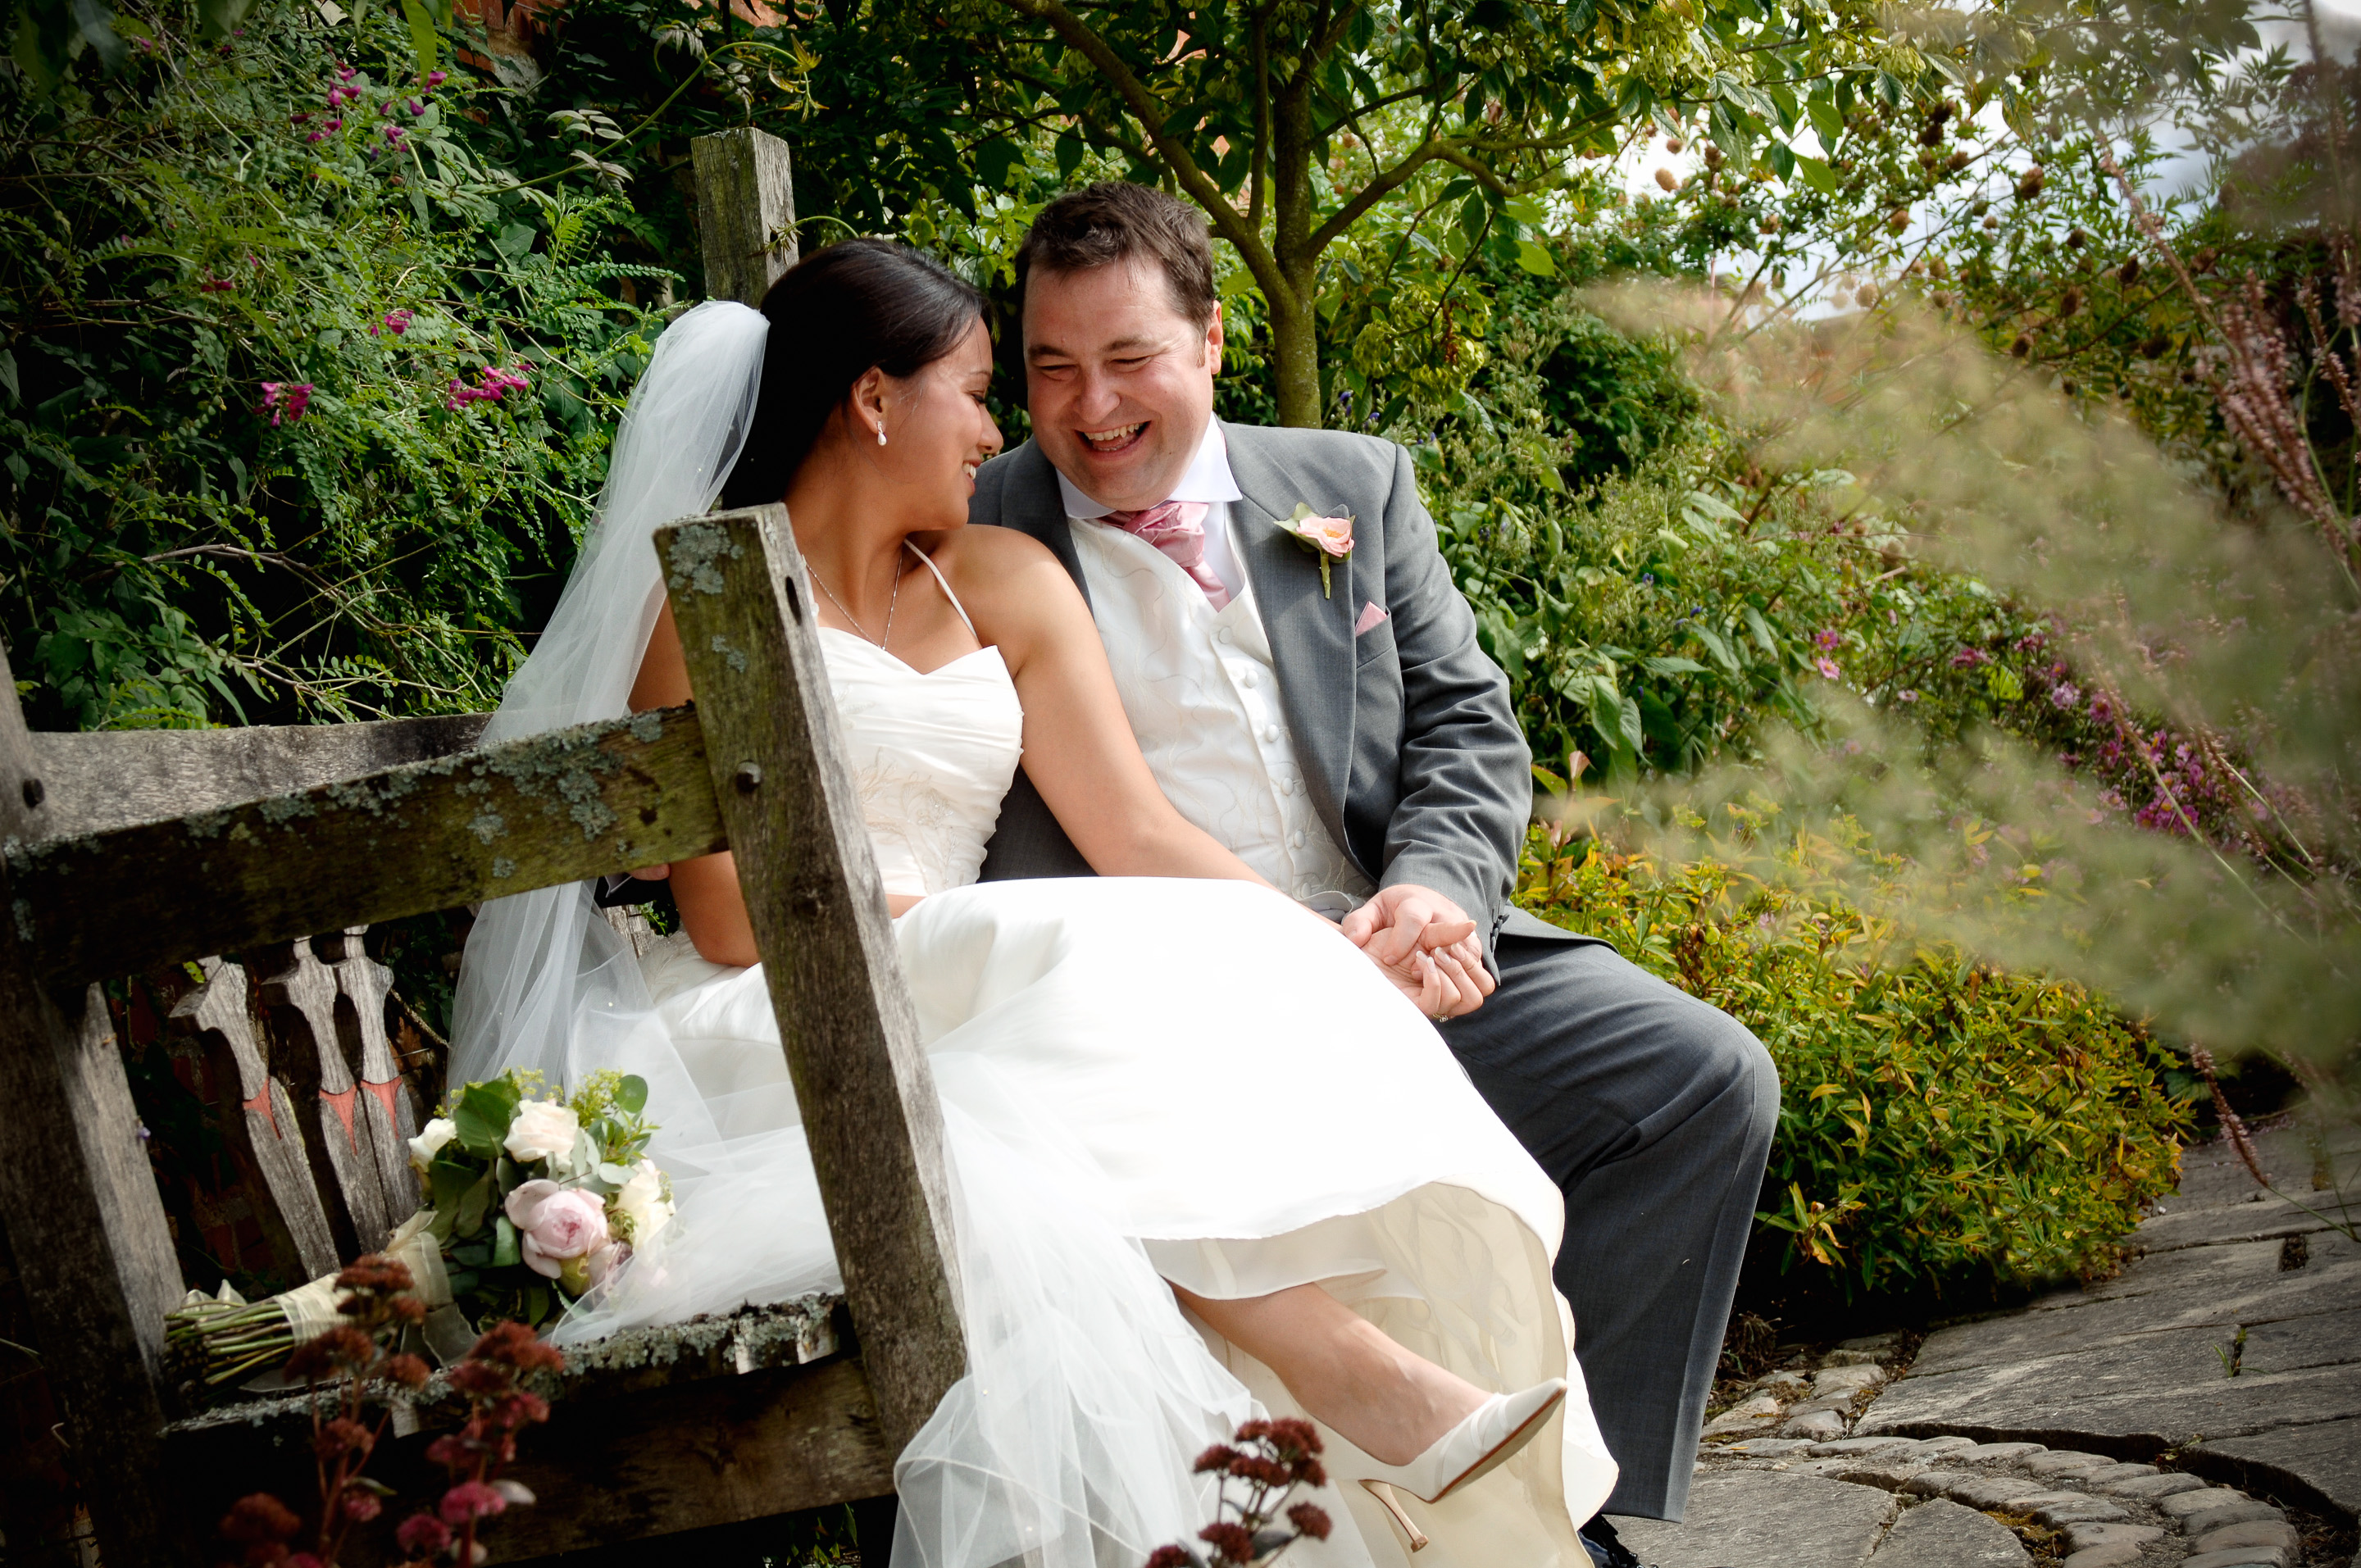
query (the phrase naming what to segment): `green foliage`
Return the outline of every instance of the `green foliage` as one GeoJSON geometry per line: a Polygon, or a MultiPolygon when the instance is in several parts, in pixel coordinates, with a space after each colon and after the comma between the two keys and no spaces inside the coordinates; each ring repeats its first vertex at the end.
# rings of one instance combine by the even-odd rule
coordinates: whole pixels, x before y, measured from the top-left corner
{"type": "Polygon", "coordinates": [[[48,94],[0,81],[0,607],[36,727],[89,728],[325,718],[489,707],[519,651],[516,632],[553,597],[598,484],[613,420],[656,322],[614,297],[628,279],[666,275],[606,260],[598,242],[624,208],[556,186],[526,192],[478,155],[471,108],[489,90],[422,77],[407,24],[371,10],[334,29],[310,5],[267,0],[248,35],[203,48],[154,15],[131,63],[112,78],[70,77],[48,94]]]}
{"type": "MultiPolygon", "coordinates": [[[[1560,848],[1537,828],[1526,854],[1518,902],[1547,920],[1609,940],[1626,958],[1737,1016],[1766,1045],[1778,1067],[1784,1091],[1760,1223],[1792,1237],[1782,1266],[1822,1272],[1851,1294],[1913,1286],[1950,1292],[2112,1271],[2143,1200],[2172,1190],[2189,1108],[2161,1086],[2169,1054],[2096,996],[2071,982],[1977,967],[1951,948],[1897,949],[1894,931],[1836,895],[1751,880],[1712,859],[1666,865],[1585,839],[1560,848]]],[[[1799,835],[1782,858],[1807,868],[1821,849],[1799,835]]],[[[1750,836],[1773,825],[1760,808],[1737,826],[1750,836]]]]}

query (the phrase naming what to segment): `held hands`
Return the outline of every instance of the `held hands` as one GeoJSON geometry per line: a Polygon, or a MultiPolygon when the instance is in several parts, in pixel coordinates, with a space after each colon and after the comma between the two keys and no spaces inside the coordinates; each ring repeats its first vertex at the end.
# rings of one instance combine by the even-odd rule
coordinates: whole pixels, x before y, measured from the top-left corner
{"type": "Polygon", "coordinates": [[[1449,898],[1415,883],[1387,886],[1343,919],[1342,931],[1429,1017],[1440,1020],[1462,1016],[1481,1005],[1497,983],[1483,963],[1476,923],[1449,898]]]}

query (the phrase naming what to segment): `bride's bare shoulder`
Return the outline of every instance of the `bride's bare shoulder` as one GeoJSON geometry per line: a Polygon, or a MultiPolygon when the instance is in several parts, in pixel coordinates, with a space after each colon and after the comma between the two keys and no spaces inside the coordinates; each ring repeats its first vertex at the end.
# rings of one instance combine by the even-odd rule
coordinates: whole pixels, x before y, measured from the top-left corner
{"type": "Polygon", "coordinates": [[[948,576],[984,641],[1004,644],[1014,654],[1033,644],[1042,635],[1089,628],[1089,611],[1064,567],[1047,546],[1015,530],[993,526],[973,526],[919,541],[948,576]]]}

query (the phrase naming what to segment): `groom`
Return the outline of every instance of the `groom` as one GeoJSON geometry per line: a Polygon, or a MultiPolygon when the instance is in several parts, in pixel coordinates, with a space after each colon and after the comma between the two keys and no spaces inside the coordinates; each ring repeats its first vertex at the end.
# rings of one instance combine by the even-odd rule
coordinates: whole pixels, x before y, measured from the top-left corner
{"type": "MultiPolygon", "coordinates": [[[[970,520],[1022,530],[1053,549],[1090,599],[1129,718],[1155,774],[1176,806],[1283,891],[1334,917],[1363,948],[1396,957],[1415,943],[1449,957],[1448,937],[1472,918],[1470,971],[1439,1027],[1478,1089],[1565,1193],[1566,1228],[1555,1279],[1573,1307],[1582,1370],[1622,1477],[1605,1512],[1678,1520],[1777,1109],[1777,1082],[1768,1055],[1741,1025],[1636,969],[1604,944],[1552,927],[1509,905],[1531,804],[1530,759],[1500,671],[1479,649],[1401,448],[1362,434],[1225,424],[1211,417],[1224,338],[1206,223],[1183,203],[1139,185],[1108,183],[1064,194],[1039,214],[1016,259],[1033,439],[980,471],[970,520]],[[1298,507],[1351,520],[1351,553],[1328,569],[1282,526],[1298,507]]],[[[984,879],[1090,873],[1022,773],[1005,802],[984,879]]],[[[1616,1562],[1612,1528],[1593,1520],[1594,1556],[1616,1562]]]]}

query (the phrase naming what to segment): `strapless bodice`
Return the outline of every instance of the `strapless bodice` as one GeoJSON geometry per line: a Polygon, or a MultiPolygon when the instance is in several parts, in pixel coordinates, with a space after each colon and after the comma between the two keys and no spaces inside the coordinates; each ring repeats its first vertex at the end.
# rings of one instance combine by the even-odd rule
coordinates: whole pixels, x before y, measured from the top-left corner
{"type": "Polygon", "coordinates": [[[821,645],[851,766],[852,779],[887,894],[931,895],[974,882],[1022,752],[1022,708],[1011,676],[997,647],[984,647],[925,674],[853,633],[823,627],[821,645]]]}

